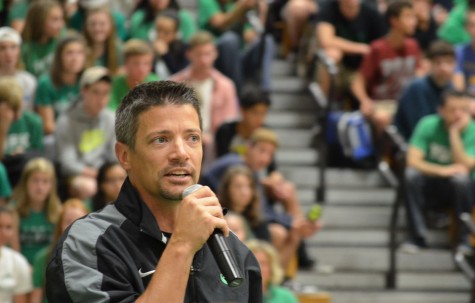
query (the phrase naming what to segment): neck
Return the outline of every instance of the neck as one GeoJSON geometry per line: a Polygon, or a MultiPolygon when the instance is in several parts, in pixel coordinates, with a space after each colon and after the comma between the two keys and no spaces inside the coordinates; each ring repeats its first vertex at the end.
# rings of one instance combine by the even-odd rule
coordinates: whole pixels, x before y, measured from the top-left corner
{"type": "Polygon", "coordinates": [[[100,42],[95,42],[92,46],[92,50],[95,58],[100,57],[103,53],[105,49],[104,43],[100,42]]]}
{"type": "Polygon", "coordinates": [[[164,232],[173,233],[175,220],[177,209],[178,203],[173,201],[162,201],[158,202],[156,199],[150,200],[152,199],[146,199],[142,197],[145,203],[148,207],[152,213],[159,225],[160,230],[164,232]]]}
{"type": "Polygon", "coordinates": [[[142,83],[142,81],[138,81],[134,79],[130,78],[126,78],[126,83],[128,87],[129,88],[131,89],[137,85],[142,83]]]}
{"type": "Polygon", "coordinates": [[[12,76],[14,75],[16,71],[16,67],[14,66],[7,66],[5,67],[0,67],[0,75],[3,76],[12,76]]]}
{"type": "Polygon", "coordinates": [[[449,81],[445,80],[447,79],[442,79],[435,77],[435,75],[431,74],[433,75],[430,75],[431,78],[436,85],[441,88],[448,84],[449,81]]]}
{"type": "Polygon", "coordinates": [[[61,77],[64,83],[67,84],[72,85],[76,83],[77,78],[77,74],[75,73],[67,72],[63,72],[61,77]]]}
{"type": "Polygon", "coordinates": [[[242,138],[247,139],[252,135],[253,129],[248,126],[242,121],[239,121],[237,125],[237,132],[242,138]]]}
{"type": "Polygon", "coordinates": [[[30,206],[32,210],[36,212],[40,212],[43,211],[44,207],[44,202],[42,201],[38,201],[32,200],[31,202],[31,206],[30,206]]]}
{"type": "Polygon", "coordinates": [[[191,77],[196,80],[204,80],[210,77],[211,75],[212,68],[204,69],[192,68],[191,71],[191,77]]]}
{"type": "Polygon", "coordinates": [[[394,30],[390,30],[386,37],[390,45],[394,48],[399,48],[403,46],[405,38],[405,35],[401,32],[394,30]]]}

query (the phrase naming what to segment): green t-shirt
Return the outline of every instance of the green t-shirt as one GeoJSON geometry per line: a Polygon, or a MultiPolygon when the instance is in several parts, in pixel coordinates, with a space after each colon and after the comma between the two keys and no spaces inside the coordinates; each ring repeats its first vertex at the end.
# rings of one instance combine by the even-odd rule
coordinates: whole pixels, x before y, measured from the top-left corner
{"type": "MultiPolygon", "coordinates": [[[[213,27],[209,24],[210,19],[216,14],[223,12],[217,0],[199,0],[198,5],[198,24],[199,28],[207,31],[212,33],[216,37],[220,36],[222,32],[218,29],[213,27]]],[[[229,29],[242,34],[244,30],[252,28],[250,24],[244,20],[236,23],[229,29]]],[[[228,12],[234,9],[235,3],[231,1],[224,4],[224,12],[228,12]]]]}
{"type": "Polygon", "coordinates": [[[23,111],[19,119],[13,122],[10,126],[7,136],[4,148],[4,155],[11,155],[19,152],[36,151],[43,151],[43,126],[41,118],[35,113],[27,111],[23,111]]]}
{"type": "MultiPolygon", "coordinates": [[[[43,288],[45,285],[45,276],[47,264],[49,253],[51,249],[49,246],[47,246],[39,251],[35,256],[33,264],[33,287],[36,288],[43,288]]],[[[44,293],[42,302],[47,303],[48,301],[44,293]]]]}
{"type": "Polygon", "coordinates": [[[294,294],[289,290],[283,287],[277,286],[270,286],[264,298],[263,302],[266,303],[298,303],[298,301],[294,294]]]}
{"type": "MultiPolygon", "coordinates": [[[[109,108],[115,111],[118,107],[122,99],[128,92],[131,88],[127,84],[125,75],[120,75],[113,78],[110,99],[108,105],[109,108]]],[[[150,73],[143,82],[144,83],[155,81],[160,81],[159,77],[155,74],[150,73]]]]}
{"type": "MultiPolygon", "coordinates": [[[[79,8],[69,19],[68,24],[68,28],[74,29],[78,32],[82,33],[85,21],[85,10],[79,8]]],[[[118,38],[124,41],[127,37],[127,32],[125,26],[126,18],[118,11],[113,11],[111,12],[115,25],[118,38]]]]}
{"type": "Polygon", "coordinates": [[[48,43],[44,44],[40,44],[35,42],[23,42],[21,49],[21,54],[22,60],[25,65],[25,69],[36,77],[38,77],[42,74],[48,72],[52,62],[54,54],[58,41],[58,39],[51,39],[48,43]]]}
{"type": "MultiPolygon", "coordinates": [[[[154,21],[144,22],[145,14],[144,10],[138,10],[131,16],[130,29],[130,37],[149,41],[150,35],[150,31],[152,31],[154,26],[154,21]]],[[[181,37],[183,41],[188,41],[191,36],[196,32],[196,26],[194,21],[190,13],[183,9],[178,11],[179,24],[179,30],[181,37]]]]}
{"type": "Polygon", "coordinates": [[[43,74],[39,79],[35,99],[35,106],[51,106],[54,108],[55,116],[56,117],[66,109],[68,105],[75,100],[78,96],[80,92],[79,82],[73,85],[64,85],[57,87],[54,85],[49,74],[43,74]]]}
{"type": "Polygon", "coordinates": [[[437,33],[439,38],[453,44],[469,43],[471,40],[470,36],[466,30],[465,23],[466,15],[468,8],[468,1],[455,1],[456,3],[450,12],[445,21],[439,28],[437,33]]]}
{"type": "MultiPolygon", "coordinates": [[[[443,120],[439,115],[435,114],[435,115],[426,116],[418,123],[414,132],[410,140],[410,145],[422,151],[424,155],[425,160],[431,163],[442,165],[449,165],[453,163],[453,157],[450,145],[448,131],[443,120]]],[[[475,122],[471,121],[461,134],[462,141],[464,145],[466,153],[471,156],[475,156],[475,122]]]]}
{"type": "Polygon", "coordinates": [[[11,188],[6,171],[5,167],[4,167],[3,163],[0,162],[0,198],[6,198],[11,196],[11,188]]]}
{"type": "Polygon", "coordinates": [[[27,259],[30,264],[33,264],[34,259],[36,254],[41,250],[47,247],[51,244],[54,228],[54,224],[50,223],[47,218],[46,214],[43,212],[37,212],[31,211],[29,216],[20,219],[20,236],[21,252],[27,259]]]}

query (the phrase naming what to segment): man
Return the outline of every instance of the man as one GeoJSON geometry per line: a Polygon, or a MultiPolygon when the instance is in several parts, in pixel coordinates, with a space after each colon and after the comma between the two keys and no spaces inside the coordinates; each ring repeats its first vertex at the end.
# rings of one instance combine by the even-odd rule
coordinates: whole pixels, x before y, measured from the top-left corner
{"type": "Polygon", "coordinates": [[[455,64],[455,52],[453,47],[445,41],[436,41],[430,45],[427,56],[430,61],[430,71],[426,76],[413,80],[406,88],[403,92],[398,101],[398,107],[394,118],[394,122],[397,127],[400,134],[408,141],[414,129],[421,118],[427,115],[436,113],[438,107],[442,102],[442,92],[450,86],[455,64]]]}
{"type": "Polygon", "coordinates": [[[54,252],[46,274],[46,291],[49,302],[258,302],[262,301],[261,277],[258,263],[250,252],[229,230],[224,220],[221,207],[214,193],[207,187],[203,187],[182,199],[182,193],[188,187],[196,183],[200,174],[202,154],[202,133],[199,103],[193,90],[183,85],[168,81],[140,84],[127,94],[117,111],[116,126],[117,141],[115,150],[118,160],[127,171],[128,176],[115,203],[74,223],[65,234],[54,252]],[[244,282],[238,288],[230,288],[220,272],[208,246],[204,244],[216,227],[222,230],[244,276],[244,282]]]}
{"type": "Polygon", "coordinates": [[[197,93],[202,106],[203,126],[203,138],[205,147],[212,151],[213,141],[216,131],[223,122],[236,118],[238,115],[238,99],[235,87],[232,81],[214,68],[213,65],[217,57],[217,50],[214,44],[214,39],[212,35],[206,32],[198,32],[189,41],[187,54],[190,64],[186,69],[172,76],[172,80],[180,82],[186,82],[194,88],[197,93]]]}
{"type": "Polygon", "coordinates": [[[398,0],[389,4],[386,14],[390,29],[386,36],[371,43],[370,52],[366,55],[352,84],[352,90],[360,105],[360,109],[363,114],[375,127],[377,134],[381,134],[390,123],[397,107],[396,100],[408,81],[412,80],[420,71],[421,53],[417,41],[409,37],[415,32],[416,18],[411,2],[404,0],[398,0]]]}
{"type": "Polygon", "coordinates": [[[98,170],[103,163],[115,161],[114,150],[114,114],[106,108],[111,88],[111,78],[106,67],[91,67],[84,72],[80,81],[80,96],[58,119],[55,134],[56,151],[61,170],[62,176],[67,178],[70,182],[70,195],[83,199],[92,197],[96,191],[96,179],[98,170]]]}
{"type": "Polygon", "coordinates": [[[466,93],[458,91],[447,91],[444,96],[438,114],[425,117],[418,124],[414,133],[411,138],[410,145],[407,155],[407,168],[405,173],[406,199],[406,210],[409,228],[409,240],[400,248],[407,252],[415,252],[420,248],[427,247],[426,238],[426,227],[423,217],[423,210],[429,208],[433,209],[450,207],[455,210],[455,216],[459,231],[457,237],[457,249],[465,253],[470,252],[469,237],[468,230],[459,218],[462,212],[471,212],[473,204],[473,170],[475,166],[475,123],[471,120],[469,108],[471,102],[466,93]],[[472,177],[469,175],[472,170],[472,177]]]}
{"type": "Polygon", "coordinates": [[[266,1],[258,0],[198,0],[198,23],[200,28],[208,31],[215,35],[219,52],[219,56],[216,63],[217,68],[224,74],[233,80],[239,93],[243,84],[247,81],[257,80],[262,89],[269,92],[271,88],[271,79],[270,70],[275,50],[275,43],[272,36],[269,34],[262,33],[268,8],[266,1]]]}
{"type": "MultiPolygon", "coordinates": [[[[386,26],[379,12],[369,7],[366,3],[359,0],[336,0],[324,2],[318,15],[316,30],[316,37],[320,46],[325,52],[335,63],[339,64],[339,74],[338,85],[343,89],[349,87],[354,73],[358,68],[361,62],[362,57],[370,51],[369,44],[383,35],[386,31],[386,26]]],[[[329,87],[329,74],[322,68],[319,72],[319,82],[325,93],[328,93],[329,87]]]]}
{"type": "Polygon", "coordinates": [[[154,52],[151,46],[147,42],[137,39],[130,39],[125,43],[123,48],[124,64],[124,68],[125,74],[114,77],[112,84],[112,89],[108,106],[111,109],[115,111],[119,105],[122,99],[130,89],[139,84],[159,80],[158,76],[152,73],[152,69],[154,57],[154,52]]]}

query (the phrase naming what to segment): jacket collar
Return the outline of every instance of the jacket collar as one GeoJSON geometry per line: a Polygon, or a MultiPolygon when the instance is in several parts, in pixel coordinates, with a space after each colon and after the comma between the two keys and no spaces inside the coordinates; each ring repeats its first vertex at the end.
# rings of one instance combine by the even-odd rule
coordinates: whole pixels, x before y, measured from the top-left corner
{"type": "Polygon", "coordinates": [[[149,208],[143,201],[138,192],[133,186],[128,178],[126,178],[120,192],[115,204],[116,208],[135,225],[139,227],[140,231],[152,237],[161,242],[166,243],[167,239],[161,231],[155,218],[149,208]]]}

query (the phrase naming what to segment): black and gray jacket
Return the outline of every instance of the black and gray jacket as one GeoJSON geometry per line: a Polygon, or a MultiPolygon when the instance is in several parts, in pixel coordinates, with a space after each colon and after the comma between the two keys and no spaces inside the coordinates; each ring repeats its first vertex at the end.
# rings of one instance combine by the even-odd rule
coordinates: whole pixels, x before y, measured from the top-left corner
{"type": "MultiPolygon", "coordinates": [[[[115,204],[109,205],[102,210],[75,221],[63,235],[57,245],[48,264],[46,275],[46,293],[49,303],[85,302],[89,303],[100,302],[134,302],[145,290],[166,246],[168,236],[161,232],[156,221],[127,178],[115,204]]],[[[244,275],[245,280],[240,286],[233,288],[227,286],[207,245],[197,252],[194,258],[186,291],[185,302],[262,302],[261,276],[259,266],[253,254],[232,234],[226,239],[244,275]]]]}

